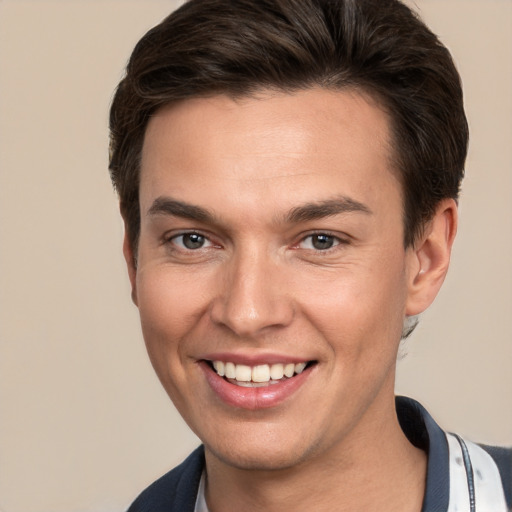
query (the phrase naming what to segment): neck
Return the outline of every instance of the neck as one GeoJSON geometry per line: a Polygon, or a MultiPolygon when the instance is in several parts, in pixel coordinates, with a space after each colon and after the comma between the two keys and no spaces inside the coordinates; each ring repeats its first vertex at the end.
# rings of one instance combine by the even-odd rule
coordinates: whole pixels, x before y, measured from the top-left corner
{"type": "Polygon", "coordinates": [[[297,512],[319,512],[335,510],[339,512],[365,512],[369,510],[384,512],[420,511],[424,495],[427,457],[424,452],[414,447],[407,439],[399,426],[393,402],[386,417],[380,417],[378,422],[374,419],[333,446],[327,451],[295,467],[269,471],[241,469],[226,464],[206,448],[207,479],[206,496],[210,512],[231,512],[242,510],[249,512],[293,510],[297,512]]]}

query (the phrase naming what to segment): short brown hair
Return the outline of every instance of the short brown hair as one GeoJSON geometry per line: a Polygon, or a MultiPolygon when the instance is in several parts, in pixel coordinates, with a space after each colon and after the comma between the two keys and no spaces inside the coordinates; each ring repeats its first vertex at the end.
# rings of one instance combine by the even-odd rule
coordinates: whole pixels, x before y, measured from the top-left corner
{"type": "Polygon", "coordinates": [[[464,111],[460,79],[449,52],[438,39],[410,9],[398,0],[189,0],[145,35],[136,46],[128,63],[125,76],[117,88],[110,112],[111,145],[109,166],[112,180],[119,195],[121,211],[127,225],[129,239],[135,252],[140,229],[139,190],[140,161],[146,127],[151,115],[162,106],[184,99],[225,93],[234,97],[250,95],[264,88],[291,92],[316,86],[337,89],[354,88],[374,97],[388,113],[391,123],[394,162],[402,183],[404,198],[404,245],[410,246],[433,214],[438,203],[443,198],[457,198],[464,170],[468,139],[468,129],[464,111]]]}

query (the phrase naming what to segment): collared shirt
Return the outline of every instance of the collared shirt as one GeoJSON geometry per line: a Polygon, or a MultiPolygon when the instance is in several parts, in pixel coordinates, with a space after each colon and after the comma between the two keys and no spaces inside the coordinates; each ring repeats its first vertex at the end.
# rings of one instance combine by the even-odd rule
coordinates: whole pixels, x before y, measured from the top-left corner
{"type": "Polygon", "coordinates": [[[206,502],[205,495],[205,471],[203,470],[198,490],[196,502],[194,512],[209,512],[206,502]]]}
{"type": "MultiPolygon", "coordinates": [[[[427,411],[417,402],[409,398],[397,397],[396,406],[401,427],[411,443],[425,451],[428,455],[426,486],[425,496],[421,512],[512,512],[512,449],[476,445],[454,434],[447,434],[438,426],[427,411]]],[[[128,512],[208,512],[204,494],[205,483],[204,470],[204,447],[199,447],[179,466],[165,475],[145,490],[129,508],[128,512]]]]}
{"type": "Polygon", "coordinates": [[[512,449],[480,446],[463,439],[458,435],[444,432],[425,409],[417,402],[409,398],[397,397],[396,408],[401,427],[411,443],[427,452],[428,458],[426,488],[422,512],[507,512],[512,510],[512,449]]]}

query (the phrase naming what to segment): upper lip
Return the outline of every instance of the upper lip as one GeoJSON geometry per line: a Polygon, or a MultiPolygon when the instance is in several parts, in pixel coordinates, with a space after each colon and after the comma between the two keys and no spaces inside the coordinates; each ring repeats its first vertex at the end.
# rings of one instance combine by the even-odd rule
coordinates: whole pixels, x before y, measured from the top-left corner
{"type": "Polygon", "coordinates": [[[296,364],[302,362],[307,363],[313,359],[283,354],[273,353],[260,353],[254,354],[230,352],[217,352],[215,353],[209,353],[197,358],[200,360],[229,362],[242,365],[253,366],[267,364],[292,363],[296,364]]]}

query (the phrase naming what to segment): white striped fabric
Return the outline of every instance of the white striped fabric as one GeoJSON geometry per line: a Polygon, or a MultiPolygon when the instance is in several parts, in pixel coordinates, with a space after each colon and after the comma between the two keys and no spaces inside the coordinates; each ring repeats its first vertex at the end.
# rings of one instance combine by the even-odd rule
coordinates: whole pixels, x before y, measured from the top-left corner
{"type": "Polygon", "coordinates": [[[498,468],[491,456],[479,446],[471,442],[464,440],[453,434],[446,434],[449,447],[449,460],[450,494],[448,512],[507,512],[505,497],[498,468]]]}

